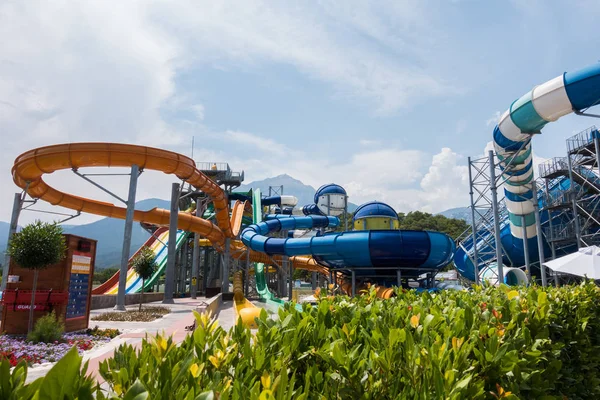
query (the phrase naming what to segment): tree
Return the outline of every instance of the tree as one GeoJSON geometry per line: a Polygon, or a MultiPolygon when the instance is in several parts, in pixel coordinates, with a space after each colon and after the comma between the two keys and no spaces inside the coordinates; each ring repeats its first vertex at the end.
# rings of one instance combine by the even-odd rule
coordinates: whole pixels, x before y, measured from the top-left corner
{"type": "Polygon", "coordinates": [[[104,269],[98,269],[94,271],[93,281],[96,283],[100,283],[101,284],[105,282],[115,274],[119,269],[120,268],[111,267],[104,269]]]}
{"type": "Polygon", "coordinates": [[[31,303],[29,313],[28,333],[32,331],[33,325],[33,315],[39,270],[44,269],[61,261],[65,256],[67,250],[65,240],[62,234],[62,227],[54,223],[45,223],[37,221],[25,227],[17,234],[13,236],[8,246],[8,250],[9,255],[17,265],[34,271],[34,276],[31,303]]]}
{"type": "Polygon", "coordinates": [[[139,312],[142,309],[143,297],[145,282],[145,280],[150,278],[153,274],[157,266],[155,260],[156,254],[148,247],[143,247],[133,261],[132,265],[134,270],[142,280],[141,296],[140,297],[139,312]]]}

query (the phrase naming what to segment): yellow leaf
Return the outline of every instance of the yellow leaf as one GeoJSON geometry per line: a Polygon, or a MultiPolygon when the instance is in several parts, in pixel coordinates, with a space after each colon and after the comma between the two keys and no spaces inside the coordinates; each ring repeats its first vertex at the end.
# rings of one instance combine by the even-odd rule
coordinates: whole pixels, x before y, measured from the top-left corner
{"type": "Polygon", "coordinates": [[[228,377],[223,388],[221,392],[221,393],[226,392],[228,391],[231,385],[232,380],[229,378],[228,377]]]}
{"type": "Polygon", "coordinates": [[[271,379],[269,374],[265,371],[264,371],[261,377],[261,382],[263,386],[265,389],[269,389],[271,385],[271,379]]]}
{"type": "Polygon", "coordinates": [[[464,341],[464,338],[460,338],[454,337],[452,339],[452,346],[455,351],[459,349],[462,345],[464,341]]]}
{"type": "Polygon", "coordinates": [[[342,331],[347,335],[345,336],[349,337],[349,332],[346,324],[344,324],[342,328],[342,331]]]}
{"type": "Polygon", "coordinates": [[[419,326],[420,314],[416,315],[413,315],[410,320],[410,324],[413,328],[417,328],[418,324],[419,326]]]}
{"type": "Polygon", "coordinates": [[[497,330],[497,332],[498,336],[502,336],[500,337],[504,336],[504,331],[505,333],[504,329],[501,329],[497,330]]]}
{"type": "Polygon", "coordinates": [[[219,366],[219,359],[217,357],[213,356],[209,356],[209,360],[213,365],[216,368],[220,367],[219,366]]]}
{"type": "Polygon", "coordinates": [[[196,378],[198,377],[200,372],[200,368],[199,368],[198,364],[195,363],[190,366],[189,370],[193,377],[196,378]]]}
{"type": "Polygon", "coordinates": [[[114,388],[115,392],[117,395],[121,395],[123,393],[122,388],[123,387],[119,384],[115,384],[114,388]]]}
{"type": "Polygon", "coordinates": [[[507,294],[508,299],[511,300],[519,296],[519,292],[515,290],[511,290],[513,291],[509,291],[507,294]]]}
{"type": "Polygon", "coordinates": [[[167,346],[167,341],[161,336],[157,336],[156,341],[156,343],[163,351],[166,350],[167,346]]]}

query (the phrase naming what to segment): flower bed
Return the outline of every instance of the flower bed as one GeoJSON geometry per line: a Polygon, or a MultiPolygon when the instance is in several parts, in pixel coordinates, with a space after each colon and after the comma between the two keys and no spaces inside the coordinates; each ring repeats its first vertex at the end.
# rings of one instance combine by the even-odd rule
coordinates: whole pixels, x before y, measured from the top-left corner
{"type": "Polygon", "coordinates": [[[86,351],[109,342],[111,338],[118,335],[118,331],[111,329],[109,333],[96,329],[90,330],[91,334],[85,333],[69,333],[63,335],[62,341],[51,343],[40,343],[34,344],[27,341],[25,337],[21,336],[16,336],[0,335],[0,360],[6,359],[10,362],[11,366],[16,366],[22,359],[29,365],[48,363],[56,362],[64,356],[72,347],[76,347],[80,354],[86,351]]]}
{"type": "Polygon", "coordinates": [[[168,307],[156,306],[151,306],[149,307],[143,307],[140,312],[137,307],[134,309],[130,309],[124,312],[117,311],[113,312],[107,312],[99,315],[92,318],[92,320],[97,321],[129,322],[150,322],[160,318],[171,312],[168,307]]]}

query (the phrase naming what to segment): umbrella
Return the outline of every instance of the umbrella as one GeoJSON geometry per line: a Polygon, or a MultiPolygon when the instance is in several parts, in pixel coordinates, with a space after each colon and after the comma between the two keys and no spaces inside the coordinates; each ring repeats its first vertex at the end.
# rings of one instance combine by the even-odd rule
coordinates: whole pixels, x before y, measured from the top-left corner
{"type": "Polygon", "coordinates": [[[576,252],[544,263],[545,266],[556,272],[571,274],[596,280],[600,279],[600,247],[594,246],[584,248],[580,249],[576,252]]]}

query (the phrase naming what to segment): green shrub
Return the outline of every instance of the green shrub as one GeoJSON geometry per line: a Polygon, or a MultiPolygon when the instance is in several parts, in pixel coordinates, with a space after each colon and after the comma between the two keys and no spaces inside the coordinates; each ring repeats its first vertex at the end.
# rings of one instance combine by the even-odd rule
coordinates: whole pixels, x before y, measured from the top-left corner
{"type": "Polygon", "coordinates": [[[33,343],[37,343],[41,342],[46,343],[52,343],[56,341],[60,341],[64,332],[64,324],[57,320],[55,312],[53,310],[51,313],[39,318],[35,324],[34,329],[28,334],[27,339],[33,343]]]}
{"type": "Polygon", "coordinates": [[[343,297],[322,299],[317,306],[305,305],[302,313],[289,305],[279,311],[279,320],[271,320],[262,312],[257,332],[253,333],[239,324],[226,333],[205,315],[199,316],[196,330],[177,347],[170,339],[159,336],[144,341],[139,351],[128,345],[120,346],[112,358],[100,363],[100,374],[117,394],[130,390],[137,381],[152,398],[179,399],[213,395],[217,398],[271,399],[296,398],[386,399],[544,398],[600,398],[600,304],[600,289],[589,282],[575,287],[551,288],[476,288],[470,292],[445,291],[437,293],[398,292],[398,297],[388,300],[376,299],[374,293],[354,299],[343,297]]]}

